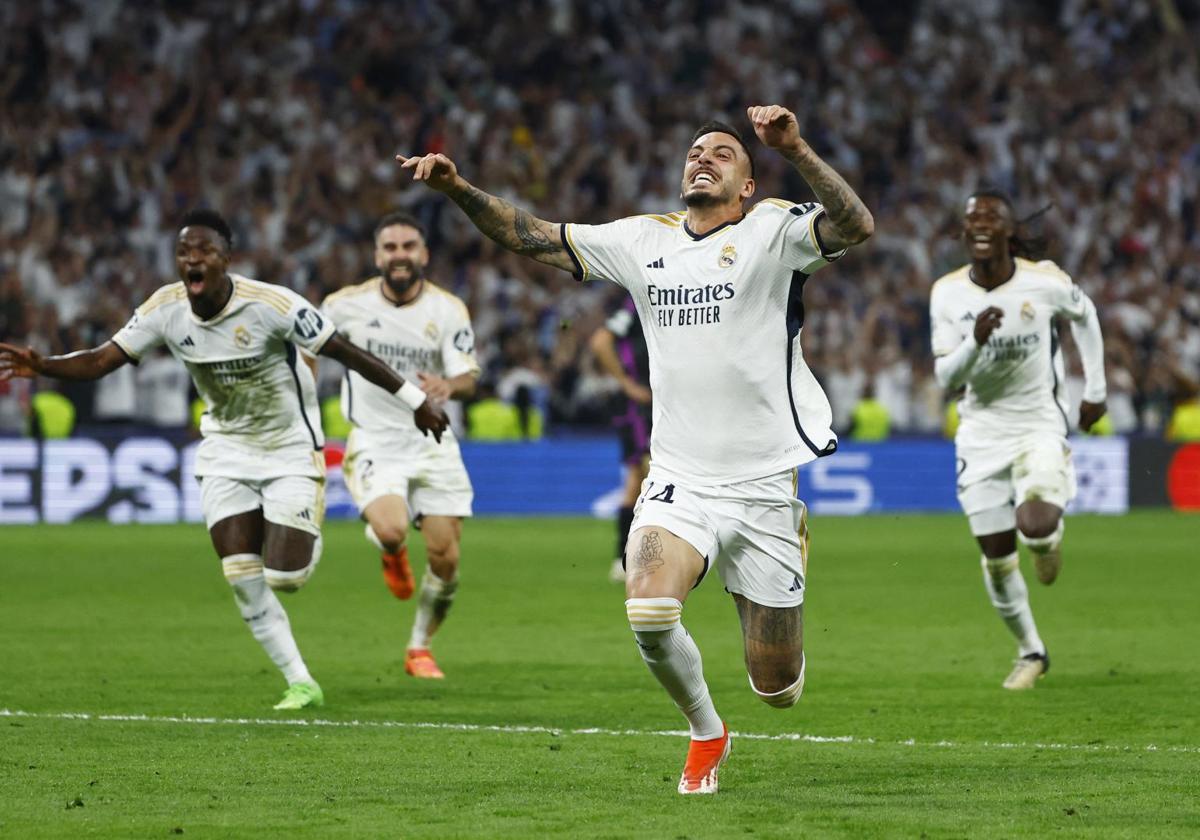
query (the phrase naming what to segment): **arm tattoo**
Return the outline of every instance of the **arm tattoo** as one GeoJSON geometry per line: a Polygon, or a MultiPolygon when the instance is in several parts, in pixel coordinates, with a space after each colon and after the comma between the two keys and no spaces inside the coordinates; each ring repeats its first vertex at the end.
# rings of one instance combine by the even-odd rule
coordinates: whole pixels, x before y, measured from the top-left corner
{"type": "Polygon", "coordinates": [[[788,159],[809,185],[824,208],[829,221],[849,245],[866,239],[873,229],[873,221],[870,213],[856,193],[836,171],[810,150],[808,154],[788,155],[788,159]]]}
{"type": "Polygon", "coordinates": [[[480,231],[505,248],[519,254],[534,257],[561,252],[563,246],[548,236],[544,229],[547,224],[502,199],[492,196],[469,184],[465,189],[449,194],[480,231]]]}
{"type": "Polygon", "coordinates": [[[643,537],[637,552],[633,559],[633,573],[648,573],[662,567],[665,562],[663,555],[663,546],[661,538],[657,531],[648,531],[643,537]]]}

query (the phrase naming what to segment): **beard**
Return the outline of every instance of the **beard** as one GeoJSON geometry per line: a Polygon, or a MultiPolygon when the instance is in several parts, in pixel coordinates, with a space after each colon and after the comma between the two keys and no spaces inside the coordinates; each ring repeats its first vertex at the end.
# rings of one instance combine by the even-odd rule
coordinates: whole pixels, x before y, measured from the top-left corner
{"type": "Polygon", "coordinates": [[[383,276],[384,281],[390,291],[398,298],[403,298],[412,288],[423,280],[423,273],[413,263],[406,261],[398,261],[390,264],[383,276]],[[404,279],[393,279],[392,272],[397,268],[408,268],[409,276],[404,279]]]}
{"type": "Polygon", "coordinates": [[[684,189],[681,194],[681,198],[686,207],[703,208],[717,206],[725,203],[729,200],[728,196],[722,193],[714,193],[695,190],[690,190],[684,189]]]}

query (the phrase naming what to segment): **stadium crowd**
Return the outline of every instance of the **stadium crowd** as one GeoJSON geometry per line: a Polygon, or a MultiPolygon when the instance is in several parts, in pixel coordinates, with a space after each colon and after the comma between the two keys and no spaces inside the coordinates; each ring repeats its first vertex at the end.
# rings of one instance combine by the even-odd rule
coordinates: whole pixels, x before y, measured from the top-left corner
{"type": "MultiPolygon", "coordinates": [[[[392,155],[445,150],[474,182],[549,219],[591,222],[679,208],[677,177],[691,131],[708,117],[739,118],[746,103],[779,102],[797,111],[815,148],[854,184],[876,217],[876,236],[806,287],[805,355],[832,398],[836,427],[844,430],[860,397],[873,393],[888,410],[893,430],[935,434],[942,428],[944,399],[931,374],[927,301],[932,280],[966,260],[957,235],[963,198],[981,181],[1008,189],[1024,213],[1051,206],[1035,223],[1052,241],[1051,254],[1095,300],[1104,321],[1111,421],[1116,432],[1161,433],[1175,401],[1194,395],[1200,356],[1200,10],[1171,0],[852,2],[848,0],[607,2],[446,0],[383,5],[351,0],[210,0],[197,3],[37,0],[0,7],[0,339],[60,352],[103,342],[154,288],[173,279],[174,225],[194,205],[214,206],[232,219],[239,273],[293,287],[313,301],[372,273],[370,234],[379,215],[398,206],[416,213],[429,227],[435,279],[468,301],[487,384],[505,399],[525,385],[557,426],[602,423],[615,389],[587,353],[588,336],[619,301],[620,289],[586,286],[494,247],[437,196],[405,182],[392,155]]],[[[167,357],[68,393],[83,420],[138,420],[167,426],[187,423],[186,373],[167,357]]],[[[811,198],[787,162],[763,150],[758,156],[758,197],[811,198]]],[[[27,394],[0,382],[0,431],[21,429],[27,394]]]]}

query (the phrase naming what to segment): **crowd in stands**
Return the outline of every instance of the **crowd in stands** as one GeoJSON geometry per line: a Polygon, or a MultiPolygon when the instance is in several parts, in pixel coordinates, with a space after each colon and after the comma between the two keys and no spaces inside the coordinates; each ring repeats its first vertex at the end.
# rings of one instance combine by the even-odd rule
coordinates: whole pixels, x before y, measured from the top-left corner
{"type": "MultiPolygon", "coordinates": [[[[966,260],[956,232],[964,197],[981,181],[1007,188],[1024,214],[1052,205],[1038,221],[1054,259],[1096,300],[1105,329],[1111,423],[1116,431],[1161,434],[1176,402],[1192,394],[1200,374],[1200,19],[1196,5],[1164,0],[748,0],[744,1],[408,0],[394,5],[352,0],[202,0],[189,4],[120,0],[33,0],[0,6],[0,339],[56,353],[98,344],[110,336],[153,289],[172,280],[174,227],[186,209],[207,204],[228,215],[235,231],[235,271],[295,288],[313,301],[372,272],[370,235],[376,217],[399,206],[417,214],[429,226],[435,280],[464,298],[472,313],[486,382],[502,401],[532,393],[551,430],[602,422],[616,390],[587,354],[588,337],[623,294],[617,287],[587,284],[501,251],[478,234],[456,207],[401,175],[392,155],[443,150],[478,185],[553,221],[601,222],[631,214],[676,210],[684,150],[696,125],[719,116],[743,125],[748,103],[781,103],[797,111],[809,142],[856,187],[876,217],[876,236],[806,285],[805,354],[833,400],[836,426],[844,431],[864,394],[884,405],[893,432],[937,433],[943,426],[945,398],[933,380],[928,335],[928,294],[932,280],[966,260]]],[[[66,388],[82,421],[134,419],[167,425],[187,422],[186,374],[164,357],[92,385],[66,388]]],[[[760,149],[757,196],[809,200],[812,193],[781,158],[760,149]]],[[[0,430],[20,428],[25,385],[0,383],[0,430]]]]}

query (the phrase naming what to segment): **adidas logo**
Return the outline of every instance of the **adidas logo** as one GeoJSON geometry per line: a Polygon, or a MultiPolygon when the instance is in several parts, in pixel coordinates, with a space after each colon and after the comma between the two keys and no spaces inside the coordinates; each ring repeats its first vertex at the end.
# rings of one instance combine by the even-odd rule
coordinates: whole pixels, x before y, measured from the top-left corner
{"type": "Polygon", "coordinates": [[[794,577],[794,581],[792,586],[787,590],[790,592],[796,592],[801,591],[802,587],[801,583],[798,577],[794,577]]]}
{"type": "Polygon", "coordinates": [[[299,513],[299,517],[307,521],[311,521],[312,517],[311,513],[307,508],[299,513]]]}
{"type": "Polygon", "coordinates": [[[960,321],[974,321],[977,317],[973,314],[967,311],[960,319],[960,321]]]}
{"type": "Polygon", "coordinates": [[[184,338],[180,343],[180,347],[193,347],[196,345],[190,335],[184,338]]]}
{"type": "Polygon", "coordinates": [[[664,258],[661,257],[646,265],[647,268],[665,268],[664,258]]]}
{"type": "Polygon", "coordinates": [[[375,328],[380,328],[382,323],[377,319],[373,319],[368,323],[368,327],[375,328]]]}

